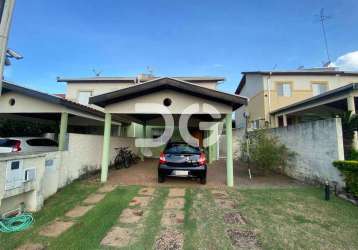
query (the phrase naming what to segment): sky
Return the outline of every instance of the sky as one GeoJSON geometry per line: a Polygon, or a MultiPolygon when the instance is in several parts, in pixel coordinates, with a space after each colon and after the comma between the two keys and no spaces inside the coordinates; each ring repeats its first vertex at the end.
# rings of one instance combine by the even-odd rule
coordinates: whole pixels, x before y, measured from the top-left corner
{"type": "Polygon", "coordinates": [[[332,0],[268,1],[252,0],[248,1],[230,0],[94,0],[63,0],[59,1],[37,0],[26,1],[17,0],[13,17],[8,47],[22,54],[25,58],[18,61],[12,60],[12,65],[5,68],[5,79],[27,87],[50,93],[62,93],[66,92],[65,83],[56,83],[56,77],[94,77],[93,69],[101,72],[101,76],[135,76],[140,73],[148,73],[149,66],[157,76],[224,76],[226,80],[219,89],[233,94],[241,78],[241,71],[283,69],[296,69],[300,66],[311,67],[319,67],[327,60],[320,24],[316,16],[322,7],[330,18],[326,23],[329,51],[334,64],[350,70],[358,70],[358,0],[332,0]]]}

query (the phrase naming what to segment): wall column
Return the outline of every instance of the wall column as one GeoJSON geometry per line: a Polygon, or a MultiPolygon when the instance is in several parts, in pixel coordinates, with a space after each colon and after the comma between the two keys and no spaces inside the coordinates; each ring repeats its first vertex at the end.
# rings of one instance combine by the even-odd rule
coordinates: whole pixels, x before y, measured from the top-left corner
{"type": "Polygon", "coordinates": [[[108,173],[108,169],[110,158],[110,146],[111,126],[111,114],[106,112],[105,117],[104,131],[103,144],[102,160],[101,165],[101,182],[103,183],[107,181],[108,173]]]}
{"type": "MultiPolygon", "coordinates": [[[[355,104],[355,100],[353,95],[349,95],[347,98],[347,103],[348,111],[351,111],[351,115],[355,115],[356,113],[355,104]]],[[[358,132],[354,130],[353,135],[352,148],[356,150],[358,150],[358,132]]]]}
{"type": "Polygon", "coordinates": [[[232,187],[234,186],[234,182],[233,163],[233,153],[232,134],[232,113],[228,113],[225,118],[226,132],[227,153],[226,161],[227,179],[227,186],[232,187]]]}
{"type": "Polygon", "coordinates": [[[66,112],[62,112],[61,115],[60,126],[59,139],[58,137],[59,145],[59,151],[63,151],[65,150],[66,138],[68,123],[68,113],[66,112]]]}

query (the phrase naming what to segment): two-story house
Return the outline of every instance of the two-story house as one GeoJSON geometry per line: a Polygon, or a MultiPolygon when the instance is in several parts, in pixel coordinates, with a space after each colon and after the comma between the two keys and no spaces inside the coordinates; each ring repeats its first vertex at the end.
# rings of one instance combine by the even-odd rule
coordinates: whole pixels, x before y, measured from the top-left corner
{"type": "MultiPolygon", "coordinates": [[[[274,127],[279,126],[280,121],[276,121],[275,117],[269,114],[274,111],[323,93],[349,84],[358,82],[358,72],[339,71],[337,68],[329,67],[327,68],[320,68],[304,69],[281,71],[260,71],[242,72],[243,76],[236,90],[236,94],[248,97],[249,101],[247,106],[239,108],[236,112],[236,126],[239,128],[245,128],[245,119],[241,119],[245,116],[248,117],[248,128],[253,129],[268,127],[274,127]]],[[[289,124],[293,122],[288,119],[285,123],[289,124]]]]}

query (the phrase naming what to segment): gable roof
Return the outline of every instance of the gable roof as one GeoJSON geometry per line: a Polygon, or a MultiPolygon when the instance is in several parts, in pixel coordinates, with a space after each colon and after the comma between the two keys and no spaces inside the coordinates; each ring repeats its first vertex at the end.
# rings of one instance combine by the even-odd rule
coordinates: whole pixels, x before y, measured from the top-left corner
{"type": "Polygon", "coordinates": [[[301,75],[314,76],[333,76],[337,75],[346,76],[357,76],[358,78],[358,71],[345,71],[335,70],[328,68],[316,68],[318,69],[312,68],[314,69],[289,70],[285,71],[284,70],[276,71],[250,71],[242,72],[243,75],[237,88],[235,92],[236,94],[240,94],[242,90],[246,83],[246,75],[272,75],[291,76],[297,76],[301,75]]]}
{"type": "Polygon", "coordinates": [[[166,78],[162,78],[153,80],[122,89],[108,93],[96,96],[90,98],[90,103],[103,107],[107,105],[119,102],[137,97],[143,95],[166,89],[170,89],[198,97],[209,99],[217,102],[226,104],[232,106],[234,110],[243,105],[247,105],[247,98],[241,96],[230,94],[207,88],[188,82],[172,78],[164,77],[166,78]]]}
{"type": "MultiPolygon", "coordinates": [[[[37,99],[50,103],[59,105],[70,109],[97,116],[104,119],[105,114],[101,111],[69,100],[61,97],[41,92],[31,89],[14,84],[7,81],[3,81],[2,89],[2,93],[14,92],[37,99]]],[[[117,117],[115,120],[118,122],[128,123],[128,121],[117,117]]]]}

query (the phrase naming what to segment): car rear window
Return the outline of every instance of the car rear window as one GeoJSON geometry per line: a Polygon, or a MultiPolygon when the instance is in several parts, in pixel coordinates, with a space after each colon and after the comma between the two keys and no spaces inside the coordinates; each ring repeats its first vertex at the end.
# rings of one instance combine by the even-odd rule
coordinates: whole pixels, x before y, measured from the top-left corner
{"type": "Polygon", "coordinates": [[[58,145],[58,143],[50,139],[42,138],[38,138],[40,139],[30,139],[26,141],[28,145],[33,146],[50,146],[57,147],[58,145]]]}
{"type": "Polygon", "coordinates": [[[18,140],[8,139],[0,139],[0,147],[11,147],[15,146],[15,145],[17,141],[18,140]]]}
{"type": "Polygon", "coordinates": [[[170,154],[198,154],[200,153],[200,149],[198,147],[194,147],[186,144],[171,144],[169,145],[168,145],[165,151],[165,153],[170,154]]]}

